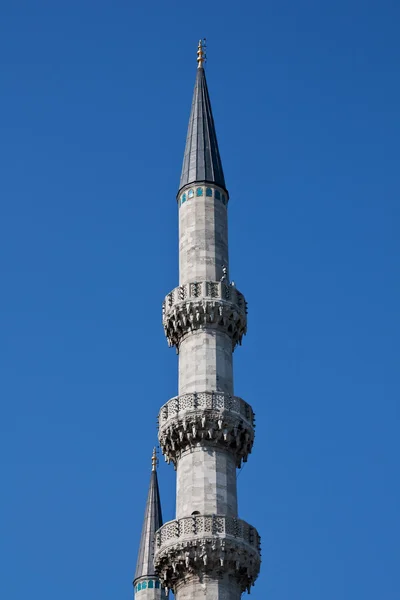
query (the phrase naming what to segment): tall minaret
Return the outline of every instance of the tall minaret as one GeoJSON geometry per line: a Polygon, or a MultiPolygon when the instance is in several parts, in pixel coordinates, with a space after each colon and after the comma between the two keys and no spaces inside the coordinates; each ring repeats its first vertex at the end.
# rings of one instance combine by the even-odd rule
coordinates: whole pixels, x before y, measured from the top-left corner
{"type": "Polygon", "coordinates": [[[179,357],[179,395],[169,400],[159,412],[159,442],[166,461],[173,463],[177,473],[176,520],[164,524],[156,533],[155,566],[164,588],[173,590],[176,600],[239,600],[243,591],[250,589],[258,574],[260,566],[260,539],[256,530],[238,517],[236,470],[251,452],[254,438],[254,414],[249,404],[234,395],[232,353],[246,332],[247,312],[245,299],[229,278],[227,211],[229,196],[226,188],[204,69],[204,48],[201,41],[198,47],[198,65],[179,191],[177,195],[179,218],[179,261],[180,285],[167,295],[163,305],[163,326],[170,346],[175,346],[179,357]]]}
{"type": "Polygon", "coordinates": [[[156,450],[154,449],[152,457],[152,469],[148,494],[140,543],[135,576],[133,583],[135,599],[142,600],[161,600],[161,591],[160,582],[156,574],[154,566],[154,550],[155,532],[159,529],[162,524],[162,515],[157,474],[157,459],[156,450]]]}

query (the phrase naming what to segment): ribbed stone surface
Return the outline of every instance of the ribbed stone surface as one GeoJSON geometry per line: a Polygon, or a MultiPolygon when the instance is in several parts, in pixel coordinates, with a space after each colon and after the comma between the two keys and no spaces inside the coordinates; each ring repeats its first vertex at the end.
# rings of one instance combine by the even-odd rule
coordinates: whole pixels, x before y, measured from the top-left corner
{"type": "Polygon", "coordinates": [[[220,280],[223,274],[222,269],[223,265],[229,268],[228,243],[227,208],[219,199],[203,197],[194,197],[182,205],[179,210],[179,280],[181,285],[191,281],[220,280]]]}
{"type": "Polygon", "coordinates": [[[178,385],[179,395],[198,390],[214,390],[233,395],[233,372],[232,339],[220,329],[196,329],[181,340],[179,347],[179,380],[178,385]]]}
{"type": "Polygon", "coordinates": [[[181,583],[177,582],[174,593],[176,600],[240,600],[242,593],[239,583],[231,576],[220,574],[218,578],[212,578],[205,576],[199,577],[195,575],[190,575],[181,583]]]}
{"type": "Polygon", "coordinates": [[[177,483],[176,518],[190,516],[194,511],[201,514],[214,513],[237,517],[238,513],[237,498],[237,484],[236,461],[235,456],[217,448],[197,447],[185,453],[181,456],[177,464],[177,483]]]}

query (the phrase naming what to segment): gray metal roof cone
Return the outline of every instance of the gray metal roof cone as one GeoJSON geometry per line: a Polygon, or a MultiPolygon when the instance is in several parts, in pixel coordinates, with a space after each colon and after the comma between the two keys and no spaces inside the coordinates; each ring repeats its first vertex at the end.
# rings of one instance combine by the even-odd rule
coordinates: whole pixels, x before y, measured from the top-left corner
{"type": "Polygon", "coordinates": [[[189,184],[197,182],[204,182],[213,183],[226,189],[222,164],[219,151],[215,127],[204,69],[201,61],[197,72],[190,117],[180,183],[180,189],[189,184]]]}
{"type": "Polygon", "coordinates": [[[135,575],[134,582],[141,577],[157,577],[154,566],[154,554],[155,532],[162,526],[162,515],[156,466],[157,459],[154,452],[153,454],[152,469],[148,494],[140,543],[135,575]]]}

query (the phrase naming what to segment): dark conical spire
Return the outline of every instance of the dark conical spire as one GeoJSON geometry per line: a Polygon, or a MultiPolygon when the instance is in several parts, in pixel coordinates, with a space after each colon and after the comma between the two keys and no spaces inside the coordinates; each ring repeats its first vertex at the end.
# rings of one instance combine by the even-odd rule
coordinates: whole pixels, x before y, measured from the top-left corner
{"type": "Polygon", "coordinates": [[[198,57],[198,66],[188,130],[181,177],[180,184],[180,189],[186,185],[196,182],[209,182],[225,188],[225,180],[218,145],[214,122],[203,63],[204,57],[202,42],[199,42],[198,57]]]}
{"type": "Polygon", "coordinates": [[[156,577],[156,575],[153,561],[154,557],[154,552],[155,532],[162,526],[162,515],[156,467],[157,461],[156,452],[154,448],[152,460],[152,469],[148,494],[145,511],[137,562],[134,582],[141,577],[156,577]]]}

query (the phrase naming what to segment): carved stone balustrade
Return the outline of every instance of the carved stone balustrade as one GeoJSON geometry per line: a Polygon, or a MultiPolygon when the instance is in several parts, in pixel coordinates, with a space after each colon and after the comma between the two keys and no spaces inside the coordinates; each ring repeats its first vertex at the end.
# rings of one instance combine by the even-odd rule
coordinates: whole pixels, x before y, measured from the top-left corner
{"type": "Polygon", "coordinates": [[[180,342],[183,336],[196,329],[207,327],[218,328],[227,333],[232,338],[232,348],[241,343],[243,335],[247,332],[247,304],[243,295],[235,287],[224,282],[204,281],[181,285],[167,295],[163,303],[163,325],[169,346],[176,346],[178,352],[180,342]]]}
{"type": "Polygon", "coordinates": [[[227,574],[234,578],[240,586],[242,592],[250,589],[258,575],[261,561],[260,548],[260,537],[257,530],[244,521],[237,518],[217,515],[197,515],[165,523],[156,533],[154,564],[163,586],[168,589],[174,591],[177,583],[184,578],[194,575],[201,578],[206,575],[216,577],[227,574]]]}
{"type": "Polygon", "coordinates": [[[184,394],[170,399],[161,409],[158,416],[158,437],[161,449],[168,462],[172,461],[175,465],[182,452],[191,447],[198,445],[222,446],[235,455],[237,468],[241,466],[242,462],[246,462],[252,448],[254,440],[255,416],[251,406],[242,399],[222,392],[201,392],[184,394]]]}

